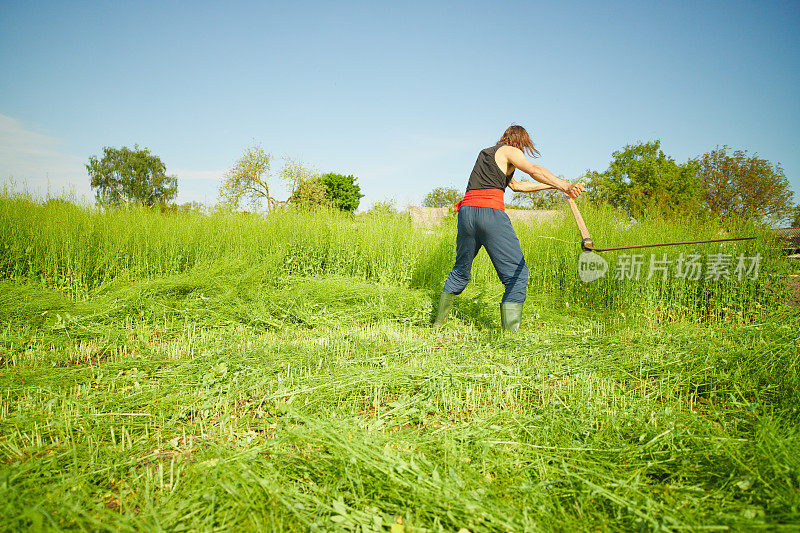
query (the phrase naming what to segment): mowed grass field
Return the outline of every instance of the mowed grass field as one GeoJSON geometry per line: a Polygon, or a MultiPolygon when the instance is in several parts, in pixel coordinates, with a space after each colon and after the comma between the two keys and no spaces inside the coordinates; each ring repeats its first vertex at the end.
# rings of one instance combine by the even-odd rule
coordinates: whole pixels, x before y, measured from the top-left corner
{"type": "MultiPolygon", "coordinates": [[[[484,252],[475,263],[472,283],[456,301],[450,321],[441,331],[429,328],[433,308],[454,256],[455,224],[451,219],[435,229],[414,229],[404,215],[284,212],[265,217],[226,213],[165,215],[142,210],[106,212],[4,192],[0,207],[0,530],[338,531],[510,531],[791,530],[800,527],[800,316],[786,304],[781,278],[790,269],[769,238],[692,248],[692,253],[762,254],[759,279],[661,279],[577,281],[579,241],[573,220],[517,228],[532,274],[522,328],[514,335],[499,328],[500,285],[484,252]]],[[[617,213],[586,207],[583,213],[598,245],[716,238],[720,229],[712,221],[674,224],[657,218],[632,224],[617,213]]],[[[727,234],[738,237],[753,229],[731,227],[727,234]]]]}

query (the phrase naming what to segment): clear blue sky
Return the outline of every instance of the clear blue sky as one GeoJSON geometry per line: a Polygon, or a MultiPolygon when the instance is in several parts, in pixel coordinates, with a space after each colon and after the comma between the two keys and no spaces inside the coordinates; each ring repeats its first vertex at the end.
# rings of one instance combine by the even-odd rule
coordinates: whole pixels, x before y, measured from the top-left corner
{"type": "Polygon", "coordinates": [[[3,0],[0,13],[0,180],[12,176],[34,188],[59,190],[71,184],[78,194],[90,194],[84,163],[105,146],[143,145],[161,157],[169,172],[179,176],[179,201],[215,201],[218,179],[254,139],[275,156],[290,155],[319,170],[356,174],[365,196],[362,208],[389,196],[402,205],[418,202],[434,186],[464,187],[478,150],[493,144],[508,124],[526,125],[543,155],[538,163],[571,180],[588,169],[605,170],[613,151],[638,140],[661,139],[663,151],[681,161],[727,143],[782,165],[800,202],[800,2],[504,2],[499,7],[477,2],[40,2],[3,0]]]}

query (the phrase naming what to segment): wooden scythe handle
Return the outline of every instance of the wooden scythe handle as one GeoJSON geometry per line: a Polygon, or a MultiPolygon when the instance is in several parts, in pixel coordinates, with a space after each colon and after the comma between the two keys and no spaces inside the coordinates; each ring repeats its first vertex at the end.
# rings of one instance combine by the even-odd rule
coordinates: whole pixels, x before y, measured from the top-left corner
{"type": "Polygon", "coordinates": [[[581,246],[584,251],[590,251],[594,249],[594,247],[592,239],[580,212],[573,198],[568,198],[567,201],[577,224],[582,240],[581,246]]]}

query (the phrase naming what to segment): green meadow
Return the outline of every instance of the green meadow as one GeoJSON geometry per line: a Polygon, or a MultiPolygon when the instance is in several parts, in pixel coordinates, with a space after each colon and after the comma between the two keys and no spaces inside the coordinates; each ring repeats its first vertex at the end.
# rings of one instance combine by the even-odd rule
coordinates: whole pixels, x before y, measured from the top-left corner
{"type": "Polygon", "coordinates": [[[656,249],[654,254],[723,254],[761,258],[759,276],[688,279],[647,275],[646,263],[640,279],[615,279],[614,266],[623,253],[603,253],[611,268],[606,276],[589,284],[578,281],[579,236],[569,212],[556,222],[521,224],[516,228],[532,274],[521,331],[509,335],[499,328],[499,303],[503,290],[484,251],[475,261],[472,284],[456,300],[449,322],[440,331],[430,328],[433,309],[455,254],[455,220],[449,218],[436,228],[414,228],[406,214],[286,210],[263,216],[221,212],[161,214],[145,209],[103,210],[4,190],[0,204],[0,530],[297,531],[710,531],[792,530],[800,527],[800,316],[788,303],[783,281],[792,268],[769,235],[753,227],[722,227],[715,221],[630,220],[616,212],[580,204],[597,246],[758,235],[753,241],[656,249]]]}

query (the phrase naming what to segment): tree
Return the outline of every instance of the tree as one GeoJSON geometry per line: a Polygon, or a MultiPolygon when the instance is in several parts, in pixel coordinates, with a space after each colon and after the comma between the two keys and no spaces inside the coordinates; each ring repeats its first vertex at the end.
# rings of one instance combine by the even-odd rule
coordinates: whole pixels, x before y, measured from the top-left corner
{"type": "Polygon", "coordinates": [[[255,144],[245,149],[243,154],[223,176],[223,180],[219,188],[219,193],[222,203],[233,209],[239,208],[242,199],[247,199],[253,209],[257,208],[263,199],[267,201],[269,210],[273,210],[280,202],[270,195],[268,180],[270,173],[271,154],[264,151],[260,144],[255,144]]]}
{"type": "Polygon", "coordinates": [[[621,150],[612,153],[613,160],[605,172],[587,171],[586,177],[588,197],[595,202],[604,202],[628,212],[631,216],[640,217],[652,211],[658,211],[665,215],[687,216],[698,213],[701,208],[701,185],[695,169],[691,163],[678,164],[660,149],[660,140],[650,142],[627,145],[621,150]]]}
{"type": "Polygon", "coordinates": [[[791,223],[790,227],[795,228],[800,228],[800,205],[797,205],[795,208],[792,222],[791,223]]]}
{"type": "Polygon", "coordinates": [[[129,203],[138,203],[150,206],[157,204],[167,204],[177,196],[177,176],[166,176],[166,167],[159,157],[150,153],[147,148],[141,149],[136,144],[132,150],[126,147],[119,148],[104,147],[102,160],[92,155],[86,165],[91,181],[91,187],[96,190],[96,198],[101,204],[117,206],[129,203]]]}
{"type": "Polygon", "coordinates": [[[284,181],[290,190],[290,195],[293,195],[301,182],[308,181],[319,177],[317,173],[307,167],[300,161],[284,155],[284,167],[280,172],[280,176],[284,181]]]}
{"type": "Polygon", "coordinates": [[[327,188],[322,182],[320,176],[314,176],[304,179],[299,179],[296,184],[289,200],[289,204],[299,207],[315,208],[316,207],[331,207],[332,203],[327,196],[327,188]]]}
{"type": "Polygon", "coordinates": [[[722,146],[693,160],[701,180],[704,192],[703,197],[708,209],[725,217],[735,217],[775,224],[791,220],[793,213],[792,193],[787,179],[780,164],[775,165],[754,155],[748,156],[747,151],[735,150],[729,155],[729,146],[722,146]]]}
{"type": "Polygon", "coordinates": [[[360,192],[360,187],[356,182],[356,178],[351,175],[343,175],[332,173],[326,173],[320,177],[321,181],[326,188],[326,195],[334,206],[344,211],[352,212],[356,210],[363,196],[360,192]]]}
{"type": "Polygon", "coordinates": [[[464,197],[463,193],[451,187],[436,187],[427,194],[421,204],[425,207],[437,208],[450,206],[460,201],[464,197]]]}

